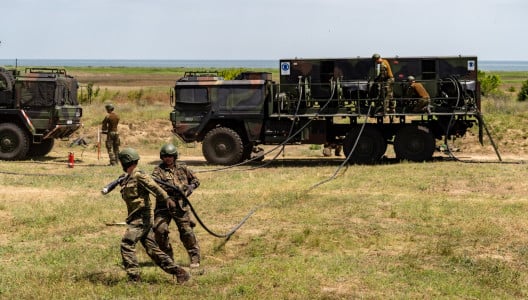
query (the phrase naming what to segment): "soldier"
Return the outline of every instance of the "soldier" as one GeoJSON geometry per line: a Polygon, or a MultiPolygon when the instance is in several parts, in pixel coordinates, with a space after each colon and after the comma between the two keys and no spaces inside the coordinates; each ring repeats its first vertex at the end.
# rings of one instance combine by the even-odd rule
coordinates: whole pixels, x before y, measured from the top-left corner
{"type": "Polygon", "coordinates": [[[165,206],[169,197],[166,192],[155,183],[150,176],[136,169],[139,159],[137,151],[131,148],[125,148],[119,153],[118,157],[123,169],[126,173],[126,177],[120,182],[121,190],[121,195],[127,206],[128,214],[126,221],[126,231],[121,241],[121,254],[124,267],[131,281],[140,281],[140,271],[135,249],[137,242],[140,241],[150,258],[167,273],[175,275],[178,283],[182,283],[190,279],[190,274],[184,269],[176,264],[171,257],[161,250],[156,242],[154,233],[152,228],[154,221],[154,208],[149,196],[149,192],[155,194],[156,198],[165,199],[165,206]]]}
{"type": "Polygon", "coordinates": [[[396,102],[393,98],[393,90],[394,78],[389,62],[381,57],[380,54],[376,53],[372,55],[372,59],[375,65],[375,79],[374,81],[381,85],[380,90],[382,94],[384,110],[387,113],[394,113],[395,111],[396,102]]]}
{"type": "MultiPolygon", "coordinates": [[[[189,207],[178,192],[170,188],[162,186],[167,192],[171,198],[167,209],[163,202],[163,198],[158,198],[155,215],[155,229],[156,239],[161,249],[171,257],[173,257],[173,250],[169,240],[169,225],[173,218],[178,228],[180,239],[187,251],[190,258],[190,268],[198,268],[200,265],[200,249],[195,235],[193,231],[195,224],[190,218],[189,207]]],[[[163,161],[153,170],[152,177],[166,182],[179,188],[187,197],[190,196],[194,189],[198,188],[200,184],[199,180],[190,169],[188,169],[184,163],[176,162],[178,158],[178,153],[176,147],[172,144],[164,144],[160,150],[160,159],[163,161]]]]}
{"type": "Polygon", "coordinates": [[[119,152],[120,140],[119,135],[117,131],[118,124],[120,120],[118,116],[114,111],[114,106],[109,103],[104,106],[108,114],[104,119],[102,123],[102,133],[107,134],[106,145],[110,161],[110,165],[117,165],[117,155],[119,152]]]}
{"type": "Polygon", "coordinates": [[[420,83],[415,81],[415,76],[408,76],[407,80],[409,84],[407,91],[408,91],[408,96],[412,98],[419,98],[416,105],[413,110],[414,113],[426,112],[430,113],[430,107],[429,109],[430,100],[430,96],[424,86],[420,83]]]}

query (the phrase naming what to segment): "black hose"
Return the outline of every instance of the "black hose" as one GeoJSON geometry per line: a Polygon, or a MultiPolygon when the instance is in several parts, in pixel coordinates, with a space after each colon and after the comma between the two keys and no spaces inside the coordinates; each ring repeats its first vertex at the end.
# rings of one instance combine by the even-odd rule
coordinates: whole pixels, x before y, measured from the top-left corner
{"type": "MultiPolygon", "coordinates": [[[[299,101],[295,112],[293,116],[292,126],[291,126],[289,135],[284,141],[271,149],[263,153],[262,156],[266,155],[273,152],[279,148],[283,148],[291,140],[304,130],[314,119],[309,120],[295,132],[292,134],[291,132],[293,128],[295,120],[297,116],[301,99],[299,97],[299,101]]],[[[195,170],[195,173],[201,173],[222,171],[234,168],[235,167],[241,166],[246,164],[259,158],[257,157],[232,165],[211,170],[195,170]]],[[[315,118],[322,112],[326,109],[334,95],[335,91],[335,85],[332,85],[332,91],[330,96],[328,100],[315,114],[315,118]]],[[[269,161],[259,166],[254,167],[245,169],[243,170],[252,170],[256,169],[261,168],[270,164],[278,157],[283,150],[281,150],[269,161]]]]}
{"type": "MultiPolygon", "coordinates": [[[[363,131],[368,121],[368,117],[366,117],[365,116],[365,120],[362,125],[357,137],[351,150],[344,161],[340,164],[332,176],[313,185],[305,192],[308,192],[315,188],[336,178],[338,173],[343,167],[343,166],[347,165],[345,172],[348,168],[348,162],[350,159],[353,153],[356,148],[363,131]]],[[[369,109],[367,113],[367,116],[370,114],[370,109],[371,111],[372,106],[369,106],[369,109]]]]}
{"type": "Polygon", "coordinates": [[[258,206],[254,208],[234,227],[228,232],[224,234],[220,234],[216,233],[209,229],[199,217],[197,213],[189,200],[185,194],[176,186],[158,179],[154,178],[152,179],[157,183],[175,190],[179,191],[181,197],[185,203],[185,204],[189,206],[193,214],[201,226],[210,234],[215,237],[220,238],[226,238],[227,241],[256,211],[260,207],[258,206]]]}

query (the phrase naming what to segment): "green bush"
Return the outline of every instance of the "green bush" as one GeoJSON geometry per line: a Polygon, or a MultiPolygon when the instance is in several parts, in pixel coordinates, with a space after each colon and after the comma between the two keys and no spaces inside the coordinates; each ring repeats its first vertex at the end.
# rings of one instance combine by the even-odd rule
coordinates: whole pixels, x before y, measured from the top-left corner
{"type": "Polygon", "coordinates": [[[523,82],[521,89],[518,94],[517,96],[517,100],[520,101],[524,101],[528,99],[528,80],[527,80],[523,82]]]}
{"type": "Polygon", "coordinates": [[[500,77],[497,75],[486,75],[486,73],[482,71],[478,71],[478,76],[480,83],[481,94],[485,96],[499,91],[498,89],[501,83],[500,77]]]}

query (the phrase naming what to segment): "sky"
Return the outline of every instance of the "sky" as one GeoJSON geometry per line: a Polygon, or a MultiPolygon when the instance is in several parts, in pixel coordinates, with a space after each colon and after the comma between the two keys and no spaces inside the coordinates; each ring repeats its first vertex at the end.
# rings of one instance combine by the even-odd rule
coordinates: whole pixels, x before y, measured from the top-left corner
{"type": "Polygon", "coordinates": [[[374,52],[386,57],[475,55],[484,60],[528,60],[528,0],[251,0],[10,0],[0,4],[0,59],[229,59],[333,58],[342,57],[370,57],[374,52]]]}

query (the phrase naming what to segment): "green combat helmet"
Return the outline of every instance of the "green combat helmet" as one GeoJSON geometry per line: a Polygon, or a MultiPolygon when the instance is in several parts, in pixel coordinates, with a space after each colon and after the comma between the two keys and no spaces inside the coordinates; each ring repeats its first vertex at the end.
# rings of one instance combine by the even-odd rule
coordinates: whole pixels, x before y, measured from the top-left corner
{"type": "Polygon", "coordinates": [[[172,144],[166,144],[162,146],[160,150],[160,159],[164,156],[173,156],[175,160],[176,159],[178,158],[178,152],[176,147],[172,144]]]}
{"type": "Polygon", "coordinates": [[[105,105],[105,109],[108,111],[113,111],[114,109],[114,105],[110,103],[109,103],[105,105]]]}
{"type": "Polygon", "coordinates": [[[375,52],[372,56],[372,60],[377,60],[382,56],[380,54],[376,53],[375,52]]]}
{"type": "Polygon", "coordinates": [[[134,162],[137,162],[140,158],[138,153],[135,149],[131,148],[126,148],[119,152],[119,153],[118,157],[122,165],[129,165],[134,162]]]}

